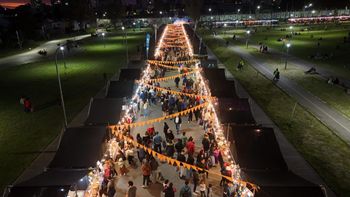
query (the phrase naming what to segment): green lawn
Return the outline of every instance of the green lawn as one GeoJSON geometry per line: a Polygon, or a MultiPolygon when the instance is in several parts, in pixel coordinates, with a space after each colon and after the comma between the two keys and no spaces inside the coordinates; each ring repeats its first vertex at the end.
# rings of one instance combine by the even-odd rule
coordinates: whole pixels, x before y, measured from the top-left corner
{"type": "Polygon", "coordinates": [[[236,70],[236,66],[240,58],[233,52],[226,49],[224,42],[219,41],[211,36],[207,31],[201,31],[204,41],[213,52],[217,55],[221,62],[225,64],[235,77],[269,116],[278,126],[286,137],[321,176],[330,187],[340,196],[350,196],[350,147],[337,136],[310,113],[301,106],[297,105],[293,120],[291,122],[291,112],[296,101],[294,100],[271,82],[271,80],[257,74],[257,71],[248,64],[242,72],[236,70]]]}
{"type": "MultiPolygon", "coordinates": [[[[295,56],[309,61],[315,65],[323,67],[331,70],[339,76],[346,78],[350,78],[350,65],[348,60],[348,54],[350,50],[350,43],[344,43],[342,38],[347,36],[350,31],[350,25],[346,24],[340,25],[294,26],[292,30],[289,29],[289,25],[286,25],[274,27],[258,27],[256,32],[252,31],[249,38],[250,43],[257,44],[261,42],[265,44],[270,48],[276,49],[280,51],[286,51],[283,43],[276,40],[292,33],[290,31],[302,33],[301,35],[293,36],[290,40],[286,40],[286,42],[290,41],[292,45],[289,53],[295,56]],[[314,60],[309,58],[310,55],[314,55],[318,53],[323,54],[333,54],[333,58],[323,60],[325,59],[314,60]],[[308,28],[308,31],[300,31],[306,28],[308,28]],[[320,44],[319,48],[317,45],[318,41],[320,44]],[[285,31],[281,31],[281,29],[286,29],[285,31]],[[318,39],[322,37],[322,41],[318,39]],[[339,49],[335,48],[339,45],[339,49]]],[[[220,32],[226,32],[232,39],[232,35],[235,34],[245,42],[246,34],[246,29],[238,29],[228,28],[226,30],[221,28],[220,32]]]]}
{"type": "MultiPolygon", "coordinates": [[[[3,93],[0,102],[0,175],[0,190],[8,184],[14,181],[20,174],[33,160],[38,154],[38,152],[48,145],[58,134],[62,127],[63,121],[61,109],[57,102],[59,97],[54,61],[44,61],[1,70],[0,75],[0,88],[3,93]],[[35,112],[27,114],[23,112],[22,106],[19,103],[19,96],[26,95],[30,97],[33,103],[35,112]]],[[[125,65],[125,47],[120,31],[119,33],[107,35],[105,41],[106,47],[105,49],[101,38],[90,38],[82,41],[82,46],[84,50],[67,59],[67,70],[63,66],[60,60],[62,82],[68,117],[70,121],[84,106],[88,104],[90,98],[96,94],[104,85],[103,73],[107,73],[109,77],[113,75],[118,71],[120,67],[125,65]]],[[[143,44],[145,37],[145,32],[130,32],[128,38],[129,54],[136,53],[137,45],[143,44]]]]}
{"type": "MultiPolygon", "coordinates": [[[[306,75],[302,69],[290,62],[288,64],[288,68],[286,71],[284,68],[285,59],[281,57],[276,57],[276,55],[266,54],[262,54],[256,49],[252,47],[246,48],[244,43],[237,41],[232,44],[239,46],[243,49],[248,51],[263,62],[267,63],[268,66],[273,69],[277,68],[281,71],[281,75],[293,80],[310,92],[346,116],[350,118],[350,107],[349,103],[350,97],[342,87],[327,84],[325,79],[317,75],[306,75]]],[[[232,35],[228,34],[220,34],[224,39],[232,41],[232,35]]],[[[306,52],[297,47],[293,46],[292,50],[296,53],[300,51],[306,53],[306,52]]],[[[282,45],[276,41],[271,41],[268,45],[272,44],[277,50],[279,48],[271,43],[275,43],[275,45],[282,45]]],[[[346,61],[346,54],[343,54],[342,61],[346,61]]],[[[337,62],[332,62],[334,66],[338,66],[337,62]]],[[[326,37],[333,33],[327,32],[326,37]]],[[[344,30],[333,30],[336,32],[340,31],[344,30]]],[[[256,36],[253,34],[252,39],[256,36]]],[[[241,34],[244,30],[240,30],[241,34]]],[[[218,32],[223,33],[223,30],[218,32]]],[[[277,32],[272,31],[272,34],[277,32]]],[[[253,39],[252,43],[256,42],[253,39]]],[[[280,50],[284,50],[282,47],[280,50]]],[[[294,43],[294,40],[291,42],[294,43]]],[[[346,32],[342,32],[343,34],[346,32]]],[[[350,42],[348,45],[350,46],[350,42]]]]}

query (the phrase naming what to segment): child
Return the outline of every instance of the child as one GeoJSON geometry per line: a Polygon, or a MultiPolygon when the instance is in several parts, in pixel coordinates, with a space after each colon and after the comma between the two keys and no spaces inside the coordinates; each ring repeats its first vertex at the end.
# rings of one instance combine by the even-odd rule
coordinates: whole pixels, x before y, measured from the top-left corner
{"type": "Polygon", "coordinates": [[[199,187],[200,191],[200,196],[202,197],[206,197],[206,193],[205,195],[206,190],[206,186],[204,180],[201,180],[199,187]]]}

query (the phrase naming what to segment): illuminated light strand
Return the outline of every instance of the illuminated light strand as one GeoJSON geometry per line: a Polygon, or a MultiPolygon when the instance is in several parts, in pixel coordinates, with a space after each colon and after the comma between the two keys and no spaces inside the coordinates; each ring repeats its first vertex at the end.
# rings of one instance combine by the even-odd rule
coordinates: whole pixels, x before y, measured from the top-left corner
{"type": "Polygon", "coordinates": [[[181,69],[186,70],[184,69],[191,70],[195,69],[196,68],[187,67],[173,66],[166,65],[161,63],[160,63],[153,62],[149,64],[155,65],[161,67],[172,69],[177,70],[181,69]]]}
{"type": "Polygon", "coordinates": [[[168,64],[187,64],[199,62],[199,60],[197,59],[192,59],[190,60],[173,61],[169,61],[153,60],[149,60],[147,61],[151,64],[155,63],[168,64]]]}
{"type": "Polygon", "coordinates": [[[211,97],[211,96],[195,94],[179,92],[180,91],[168,90],[168,89],[156,86],[144,83],[140,81],[137,81],[137,83],[142,83],[143,86],[148,86],[146,87],[157,89],[159,91],[165,91],[171,93],[171,94],[182,95],[189,97],[199,97],[199,98],[215,100],[217,98],[215,97],[211,97]]]}
{"type": "Polygon", "coordinates": [[[168,26],[166,26],[163,31],[162,34],[161,39],[159,41],[157,46],[155,50],[155,57],[157,57],[161,54],[159,52],[160,48],[160,45],[163,41],[165,35],[168,30],[168,26]]]}
{"type": "Polygon", "coordinates": [[[187,164],[186,162],[182,162],[178,160],[163,154],[157,152],[152,149],[147,147],[142,144],[139,143],[128,136],[124,135],[122,131],[120,130],[116,130],[114,134],[118,139],[126,141],[132,144],[136,147],[140,147],[146,151],[144,152],[146,152],[154,157],[156,157],[161,161],[166,161],[169,165],[173,165],[175,164],[180,167],[181,165],[185,167],[187,169],[193,169],[197,171],[204,171],[210,174],[225,178],[225,179],[239,183],[243,185],[249,185],[253,188],[258,188],[255,184],[245,181],[238,179],[233,179],[232,177],[221,175],[223,174],[218,173],[198,167],[194,165],[187,164]]]}
{"type": "Polygon", "coordinates": [[[143,84],[144,83],[151,82],[160,82],[169,80],[174,79],[178,77],[188,76],[189,75],[194,74],[196,73],[198,69],[195,69],[192,71],[184,73],[171,76],[159,78],[153,79],[144,80],[143,84]]]}
{"type": "Polygon", "coordinates": [[[209,103],[207,102],[203,102],[205,103],[200,104],[188,109],[172,114],[171,114],[157,118],[145,121],[132,123],[128,123],[113,125],[107,126],[110,128],[114,130],[118,130],[122,128],[134,128],[140,126],[142,126],[155,123],[164,120],[172,118],[176,118],[178,116],[182,116],[208,106],[209,103]]]}

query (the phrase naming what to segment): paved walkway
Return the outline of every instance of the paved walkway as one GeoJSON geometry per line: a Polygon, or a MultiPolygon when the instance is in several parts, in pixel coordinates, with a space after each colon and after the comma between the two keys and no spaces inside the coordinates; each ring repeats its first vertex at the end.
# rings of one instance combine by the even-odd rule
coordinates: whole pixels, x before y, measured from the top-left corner
{"type": "MultiPolygon", "coordinates": [[[[300,104],[317,117],[321,121],[326,125],[345,141],[350,145],[350,120],[342,114],[325,103],[320,99],[304,89],[297,84],[293,81],[285,77],[281,76],[280,80],[275,84],[280,88],[292,97],[297,100],[299,104],[300,104]]],[[[273,79],[273,70],[262,60],[252,55],[248,52],[241,48],[237,46],[229,46],[228,48],[236,53],[242,57],[247,61],[258,71],[263,75],[268,78],[273,79]]],[[[217,40],[223,41],[223,37],[217,36],[217,40]]]]}
{"type": "Polygon", "coordinates": [[[61,39],[54,40],[46,42],[35,48],[29,51],[14,55],[2,58],[0,58],[0,69],[3,69],[9,67],[14,66],[31,63],[47,59],[48,57],[52,57],[54,54],[58,46],[56,45],[61,43],[63,43],[62,44],[66,42],[66,40],[74,40],[76,41],[84,39],[88,37],[90,37],[90,33],[85,35],[75,36],[73,37],[61,39]],[[47,51],[47,56],[43,56],[38,54],[38,51],[42,49],[46,49],[47,51]]]}
{"type": "Polygon", "coordinates": [[[251,97],[241,85],[238,81],[234,79],[233,75],[230,72],[220,61],[207,46],[208,53],[209,59],[218,59],[218,67],[225,69],[225,74],[227,79],[235,81],[236,91],[237,95],[241,98],[249,98],[250,107],[254,118],[258,124],[267,127],[273,128],[283,156],[288,166],[291,171],[307,180],[316,184],[325,186],[327,193],[328,197],[334,197],[336,196],[332,190],[328,187],[322,179],[309,164],[286,138],[282,132],[268,116],[261,108],[251,97]]]}
{"type": "MultiPolygon", "coordinates": [[[[137,196],[142,197],[157,197],[161,196],[162,186],[160,183],[155,184],[151,184],[148,188],[145,189],[141,187],[142,183],[141,169],[139,167],[135,169],[128,168],[131,169],[127,176],[118,177],[117,182],[117,196],[125,196],[127,189],[127,181],[132,180],[137,188],[137,196]]],[[[181,132],[186,132],[187,137],[193,136],[196,146],[196,151],[195,156],[202,147],[201,142],[203,138],[204,132],[203,128],[194,121],[189,123],[187,121],[187,117],[183,115],[182,119],[181,132]]],[[[160,164],[160,171],[163,175],[165,179],[169,179],[169,181],[173,183],[177,191],[174,196],[178,196],[181,188],[184,184],[184,180],[180,179],[178,173],[174,167],[167,164],[160,164]]],[[[156,105],[151,105],[150,110],[150,114],[148,117],[140,116],[136,122],[143,121],[155,118],[162,117],[161,104],[159,103],[156,105]]],[[[221,178],[213,175],[209,175],[209,180],[206,184],[211,183],[213,186],[213,196],[217,197],[222,196],[222,189],[219,185],[221,178]]],[[[136,136],[138,132],[142,136],[150,125],[146,125],[144,126],[135,128],[131,132],[132,136],[136,136]]],[[[169,87],[173,90],[179,90],[181,89],[176,89],[175,84],[172,79],[168,81],[160,83],[161,87],[169,87]]],[[[178,135],[176,133],[175,125],[173,121],[169,119],[165,121],[169,125],[170,129],[174,131],[175,139],[181,137],[182,134],[178,135]]],[[[155,130],[159,132],[164,140],[165,138],[163,131],[163,120],[162,122],[154,124],[155,130]]],[[[219,165],[210,169],[220,174],[220,167],[219,165]]],[[[167,71],[166,76],[178,74],[177,70],[176,71],[168,72],[167,71]]],[[[189,185],[193,188],[192,184],[189,185]]],[[[199,190],[198,186],[197,188],[198,192],[199,190]]]]}

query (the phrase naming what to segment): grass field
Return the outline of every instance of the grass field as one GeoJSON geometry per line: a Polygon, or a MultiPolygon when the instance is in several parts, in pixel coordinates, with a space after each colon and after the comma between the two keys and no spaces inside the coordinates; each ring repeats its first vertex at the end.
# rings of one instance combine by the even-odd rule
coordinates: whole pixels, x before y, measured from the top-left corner
{"type": "Polygon", "coordinates": [[[340,196],[350,196],[350,159],[348,156],[350,153],[350,147],[339,138],[330,130],[311,114],[298,104],[292,121],[290,120],[292,108],[296,102],[280,89],[273,84],[271,80],[259,75],[257,77],[257,71],[249,65],[241,72],[236,71],[236,66],[240,58],[234,52],[227,50],[224,43],[214,38],[206,31],[201,31],[204,41],[208,46],[227,67],[235,77],[244,87],[269,116],[278,126],[287,138],[311,165],[321,176],[330,187],[340,196]]]}
{"type": "MultiPolygon", "coordinates": [[[[265,44],[270,48],[273,48],[280,51],[286,51],[284,43],[276,40],[279,38],[283,38],[287,35],[291,35],[291,32],[297,32],[302,34],[300,35],[295,35],[290,39],[286,39],[285,42],[289,42],[293,45],[290,50],[290,54],[309,61],[314,65],[323,67],[331,70],[339,76],[350,78],[350,65],[348,60],[348,54],[350,50],[350,41],[345,44],[343,38],[348,36],[350,31],[350,25],[346,24],[341,25],[329,25],[307,26],[293,26],[292,30],[289,29],[289,25],[273,27],[258,27],[256,33],[253,27],[249,37],[250,43],[255,44],[261,42],[265,44]],[[322,54],[333,54],[333,58],[316,60],[308,58],[311,55],[316,55],[317,53],[322,54]],[[301,31],[307,27],[308,31],[301,31]],[[338,45],[340,49],[336,49],[338,45]],[[318,47],[318,42],[321,45],[318,47]],[[322,38],[322,40],[318,39],[322,38]]],[[[232,39],[232,35],[235,34],[245,42],[246,36],[246,29],[221,28],[220,32],[226,32],[232,39]]]]}
{"type": "MultiPolygon", "coordinates": [[[[45,61],[34,63],[6,69],[0,71],[0,88],[2,92],[0,103],[0,175],[0,188],[14,181],[20,174],[33,160],[43,148],[47,146],[58,134],[62,127],[63,123],[61,108],[58,104],[59,95],[55,67],[53,61],[45,61]],[[23,95],[29,96],[33,103],[35,112],[27,114],[23,112],[23,108],[19,103],[19,97],[23,95]]],[[[125,46],[120,32],[114,35],[107,35],[105,42],[106,46],[105,49],[102,38],[90,38],[82,41],[83,50],[72,56],[66,59],[67,65],[67,70],[62,65],[62,61],[60,61],[61,76],[67,111],[69,121],[88,103],[90,98],[96,94],[104,85],[103,73],[106,73],[109,77],[116,73],[120,67],[125,65],[125,46]]],[[[145,36],[145,32],[129,32],[128,40],[129,54],[135,53],[138,45],[143,44],[145,36]]]]}
{"type": "MultiPolygon", "coordinates": [[[[234,44],[249,52],[256,57],[261,61],[267,63],[268,66],[273,69],[277,68],[281,71],[281,75],[293,80],[310,92],[349,118],[350,118],[350,108],[349,101],[350,97],[342,87],[327,84],[325,79],[318,75],[308,75],[304,74],[304,70],[301,69],[296,65],[289,61],[287,70],[284,69],[285,57],[275,57],[278,55],[264,54],[260,53],[256,48],[252,47],[246,48],[244,42],[240,41],[235,41],[234,44]]],[[[224,30],[220,30],[219,33],[224,39],[228,40],[232,43],[232,32],[239,32],[241,37],[244,31],[242,30],[227,31],[224,35],[224,30]]],[[[278,41],[269,40],[267,45],[279,50],[285,50],[278,41]]],[[[345,30],[339,30],[339,26],[338,29],[334,30],[337,33],[331,32],[326,32],[324,36],[338,35],[338,39],[343,38],[339,34],[343,35],[346,33],[345,30]]],[[[257,44],[262,36],[253,34],[251,37],[253,39],[250,43],[257,44]]],[[[297,53],[301,51],[305,54],[308,52],[301,50],[302,46],[296,47],[293,44],[291,52],[297,53]]],[[[335,67],[339,64],[334,60],[329,60],[327,64],[331,64],[335,67]]],[[[339,54],[342,61],[346,62],[347,54],[339,54]]],[[[272,31],[271,35],[279,33],[279,37],[283,34],[279,32],[272,31]]],[[[338,73],[342,71],[330,69],[334,71],[338,73]]],[[[338,75],[344,76],[348,74],[343,73],[338,75]]],[[[294,39],[290,42],[294,43],[294,39]]],[[[349,52],[350,50],[350,42],[349,45],[349,52]]],[[[259,31],[255,34],[259,34],[259,31]]],[[[328,43],[329,45],[332,43],[328,43]]]]}

